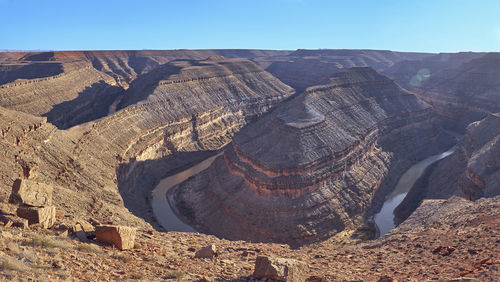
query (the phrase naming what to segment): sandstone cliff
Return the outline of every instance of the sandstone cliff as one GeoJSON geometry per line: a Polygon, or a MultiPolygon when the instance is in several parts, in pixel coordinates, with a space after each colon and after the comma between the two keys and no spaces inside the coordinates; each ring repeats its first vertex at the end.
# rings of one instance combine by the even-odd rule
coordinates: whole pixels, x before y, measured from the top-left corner
{"type": "Polygon", "coordinates": [[[428,147],[440,148],[447,141],[440,134],[438,123],[429,105],[422,102],[387,78],[377,73],[372,68],[353,68],[339,73],[330,79],[329,84],[311,87],[292,100],[279,106],[275,111],[243,129],[235,137],[222,156],[218,157],[208,169],[169,190],[170,201],[182,218],[200,231],[231,239],[243,239],[252,241],[283,242],[298,245],[328,238],[339,231],[352,228],[363,223],[363,218],[370,214],[374,198],[378,201],[391,189],[394,181],[404,170],[388,170],[397,167],[405,168],[414,160],[429,153],[428,147]]]}

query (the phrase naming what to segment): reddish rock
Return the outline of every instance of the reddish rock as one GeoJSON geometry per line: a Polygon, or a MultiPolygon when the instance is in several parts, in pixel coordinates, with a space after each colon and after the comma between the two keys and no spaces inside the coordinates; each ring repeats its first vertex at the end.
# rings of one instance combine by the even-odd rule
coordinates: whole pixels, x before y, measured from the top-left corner
{"type": "Polygon", "coordinates": [[[104,225],[100,225],[102,226],[97,226],[95,230],[96,234],[96,239],[101,242],[111,244],[117,247],[122,250],[131,249],[134,247],[134,244],[136,232],[136,228],[124,226],[104,225]]]}
{"type": "Polygon", "coordinates": [[[447,256],[454,252],[455,250],[455,248],[449,246],[445,247],[444,246],[440,246],[436,248],[431,252],[434,254],[438,254],[443,256],[447,256]]]}

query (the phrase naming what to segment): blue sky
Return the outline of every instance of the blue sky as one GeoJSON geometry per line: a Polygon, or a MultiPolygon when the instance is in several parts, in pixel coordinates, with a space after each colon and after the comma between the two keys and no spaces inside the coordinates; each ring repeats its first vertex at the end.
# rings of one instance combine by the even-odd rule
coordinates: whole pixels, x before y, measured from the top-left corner
{"type": "Polygon", "coordinates": [[[0,0],[0,49],[35,50],[141,49],[194,49],[217,48],[292,49],[302,48],[315,49],[321,48],[386,49],[405,51],[446,52],[467,51],[500,51],[500,0],[422,0],[418,1],[356,0],[335,1],[331,0],[196,0],[169,1],[89,0],[35,0],[31,1],[15,0],[0,0]]]}

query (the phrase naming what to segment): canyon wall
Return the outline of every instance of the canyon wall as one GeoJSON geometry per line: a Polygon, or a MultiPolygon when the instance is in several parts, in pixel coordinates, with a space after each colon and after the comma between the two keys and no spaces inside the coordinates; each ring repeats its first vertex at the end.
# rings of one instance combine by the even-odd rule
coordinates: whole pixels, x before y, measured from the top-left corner
{"type": "MultiPolygon", "coordinates": [[[[500,72],[500,53],[489,53],[484,55],[476,53],[450,54],[450,60],[442,62],[438,61],[434,63],[436,70],[419,74],[412,72],[406,72],[414,75],[413,80],[408,86],[420,98],[431,104],[442,118],[444,126],[453,131],[462,132],[469,123],[482,119],[488,114],[500,111],[500,83],[498,79],[500,72]]],[[[405,86],[404,70],[399,73],[392,73],[393,77],[399,80],[405,86]]],[[[425,60],[412,65],[417,68],[428,64],[425,60]]]]}
{"type": "Polygon", "coordinates": [[[496,172],[495,148],[494,144],[500,125],[494,113],[500,111],[500,85],[498,79],[500,72],[500,53],[470,53],[441,54],[418,61],[406,61],[398,63],[384,72],[395,78],[400,84],[405,85],[413,91],[417,96],[431,104],[441,119],[444,127],[451,130],[465,135],[462,139],[456,151],[448,157],[427,168],[423,176],[416,183],[400,206],[395,211],[397,224],[407,218],[424,199],[446,199],[454,195],[460,195],[468,199],[475,200],[481,197],[489,197],[497,194],[498,176],[494,176],[496,172]],[[489,160],[486,155],[494,158],[489,160]]]}
{"type": "Polygon", "coordinates": [[[251,241],[278,242],[299,245],[325,239],[342,230],[356,228],[376,209],[374,199],[378,202],[393,188],[394,182],[404,170],[416,160],[429,154],[431,150],[441,150],[453,142],[439,130],[439,122],[428,104],[424,103],[389,79],[377,73],[372,68],[353,68],[338,73],[330,79],[328,84],[311,87],[290,101],[280,105],[276,110],[242,129],[234,138],[223,154],[206,170],[171,189],[168,197],[174,209],[182,219],[200,231],[231,239],[242,239],[251,241]]]}
{"type": "Polygon", "coordinates": [[[491,114],[479,121],[471,123],[466,129],[465,136],[458,149],[453,155],[443,161],[432,173],[432,179],[441,179],[449,175],[449,182],[430,181],[428,187],[429,193],[428,198],[434,198],[436,191],[443,190],[451,190],[465,198],[471,200],[476,200],[482,197],[492,197],[500,194],[500,114],[491,114]],[[455,173],[449,174],[450,170],[455,173]]]}
{"type": "MultiPolygon", "coordinates": [[[[121,95],[123,103],[117,104],[117,111],[100,119],[75,126],[65,130],[60,130],[39,115],[49,103],[41,104],[39,108],[33,107],[31,114],[15,110],[14,103],[8,104],[14,109],[0,108],[4,117],[1,122],[2,142],[5,159],[0,171],[2,198],[5,200],[15,178],[29,178],[55,186],[55,203],[68,213],[96,217],[101,221],[146,226],[144,219],[151,222],[153,217],[147,216],[150,208],[146,198],[156,182],[171,171],[197,160],[214,150],[218,150],[230,141],[231,136],[250,120],[262,114],[294,93],[293,89],[284,84],[252,62],[244,59],[227,59],[220,57],[205,61],[176,61],[150,71],[149,78],[140,79],[121,95]],[[146,168],[154,163],[157,170],[150,173],[146,168]]],[[[66,83],[73,82],[74,88],[89,84],[77,76],[66,83]]],[[[4,101],[19,100],[15,92],[6,92],[4,101]]],[[[84,72],[94,72],[104,77],[108,75],[89,66],[84,72]]],[[[60,77],[50,78],[46,81],[61,79],[72,74],[64,72],[60,77]]],[[[45,93],[39,99],[49,99],[50,94],[45,93]]],[[[74,72],[80,72],[83,68],[77,68],[74,72]]],[[[65,102],[54,105],[59,108],[65,102]]],[[[44,83],[44,79],[33,84],[44,83]]],[[[16,89],[17,85],[6,89],[16,89]]]]}
{"type": "Polygon", "coordinates": [[[299,92],[304,91],[307,87],[320,84],[325,83],[327,79],[340,70],[346,68],[355,67],[370,66],[377,70],[383,70],[390,67],[399,61],[424,58],[432,54],[422,53],[396,52],[384,50],[302,50],[292,52],[286,56],[279,56],[255,58],[254,60],[275,76],[285,83],[295,88],[299,92]]]}

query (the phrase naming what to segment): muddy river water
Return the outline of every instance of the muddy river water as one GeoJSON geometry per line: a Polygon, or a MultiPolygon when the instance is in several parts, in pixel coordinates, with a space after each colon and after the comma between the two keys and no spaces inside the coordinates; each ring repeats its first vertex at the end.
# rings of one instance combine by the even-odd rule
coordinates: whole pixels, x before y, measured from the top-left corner
{"type": "Polygon", "coordinates": [[[443,153],[431,156],[417,163],[409,168],[400,178],[394,190],[387,196],[382,208],[379,213],[375,214],[374,219],[379,231],[381,237],[383,235],[395,227],[394,218],[394,210],[404,199],[412,187],[422,174],[426,168],[435,162],[440,160],[448,156],[453,153],[457,146],[456,145],[443,153]]]}
{"type": "Polygon", "coordinates": [[[173,211],[169,202],[167,191],[172,187],[182,182],[192,176],[193,176],[209,167],[216,157],[223,153],[219,154],[206,159],[190,168],[169,177],[162,179],[152,192],[152,205],[153,211],[157,220],[164,229],[168,231],[191,232],[197,232],[193,228],[180,220],[173,211]]]}

